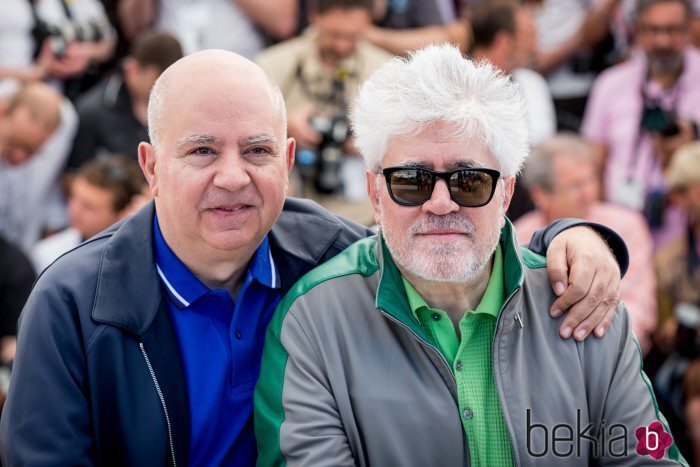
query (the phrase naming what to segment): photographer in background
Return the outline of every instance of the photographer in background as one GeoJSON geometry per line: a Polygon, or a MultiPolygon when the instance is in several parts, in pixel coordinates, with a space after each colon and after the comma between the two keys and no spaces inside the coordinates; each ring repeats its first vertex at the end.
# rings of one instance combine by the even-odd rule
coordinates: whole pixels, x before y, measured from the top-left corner
{"type": "Polygon", "coordinates": [[[114,31],[108,20],[101,2],[96,0],[3,0],[0,5],[0,78],[12,78],[24,81],[51,79],[56,80],[66,95],[72,99],[96,81],[98,65],[109,60],[113,52],[115,41],[114,31]]]}
{"type": "Polygon", "coordinates": [[[666,205],[663,171],[671,154],[682,145],[697,138],[697,127],[694,122],[700,121],[700,88],[696,85],[700,77],[700,53],[689,45],[691,11],[687,0],[638,0],[635,19],[635,53],[630,60],[605,70],[595,82],[585,113],[582,133],[594,146],[600,162],[604,167],[604,186],[606,199],[644,212],[651,227],[656,247],[662,246],[684,229],[686,221],[682,212],[666,205]]]}
{"type": "Polygon", "coordinates": [[[289,135],[297,140],[296,174],[301,180],[299,192],[295,195],[314,199],[333,211],[361,223],[370,224],[374,223],[371,205],[365,193],[364,166],[352,144],[348,129],[347,116],[348,107],[356,95],[360,85],[382,64],[391,57],[388,53],[364,41],[361,36],[371,22],[371,0],[312,0],[308,6],[310,25],[300,37],[270,47],[258,56],[257,62],[280,86],[287,105],[289,135]]]}

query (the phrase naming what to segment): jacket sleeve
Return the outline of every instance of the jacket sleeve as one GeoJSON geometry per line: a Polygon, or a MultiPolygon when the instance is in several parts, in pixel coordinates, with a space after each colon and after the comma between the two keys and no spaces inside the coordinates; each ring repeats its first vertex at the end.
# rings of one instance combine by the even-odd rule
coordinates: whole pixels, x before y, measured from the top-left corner
{"type": "Polygon", "coordinates": [[[64,465],[85,466],[94,464],[88,401],[85,395],[87,390],[85,364],[86,360],[78,317],[71,308],[71,299],[54,284],[39,280],[22,313],[19,325],[17,351],[7,399],[0,422],[0,450],[3,465],[64,465]]]}
{"type": "MultiPolygon", "coordinates": [[[[620,304],[610,330],[617,339],[602,339],[588,348],[592,350],[585,358],[589,365],[584,365],[589,394],[591,415],[600,422],[598,438],[599,454],[598,463],[602,465],[640,466],[653,465],[688,465],[673,441],[667,421],[659,409],[651,383],[643,371],[643,360],[639,345],[630,329],[628,313],[623,304],[620,304]],[[596,347],[605,347],[604,355],[597,354],[596,347]],[[607,381],[607,391],[602,389],[600,385],[602,381],[607,381]],[[625,442],[618,438],[626,431],[625,442]],[[609,360],[612,355],[617,356],[613,362],[609,360]]],[[[593,344],[586,342],[583,346],[593,344]]]]}
{"type": "Polygon", "coordinates": [[[320,360],[310,339],[292,312],[287,312],[284,300],[278,308],[268,329],[263,353],[260,377],[256,386],[254,399],[255,409],[254,417],[255,431],[258,448],[258,466],[354,466],[355,464],[332,391],[320,360]]]}
{"type": "Polygon", "coordinates": [[[620,268],[621,275],[624,276],[629,266],[629,254],[624,240],[613,230],[603,225],[571,218],[564,218],[553,222],[543,229],[537,230],[533,235],[528,246],[529,249],[538,254],[545,256],[548,248],[551,242],[556,236],[564,231],[573,227],[586,226],[591,228],[597,232],[607,243],[618,263],[620,268]]]}

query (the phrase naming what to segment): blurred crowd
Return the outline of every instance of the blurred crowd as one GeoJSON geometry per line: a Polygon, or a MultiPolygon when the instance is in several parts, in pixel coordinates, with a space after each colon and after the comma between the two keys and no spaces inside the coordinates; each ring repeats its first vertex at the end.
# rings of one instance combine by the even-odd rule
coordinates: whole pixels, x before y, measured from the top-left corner
{"type": "Polygon", "coordinates": [[[429,43],[452,42],[475,60],[489,60],[520,85],[527,107],[532,149],[509,213],[523,244],[533,231],[560,217],[578,217],[609,226],[625,238],[632,260],[621,287],[646,370],[683,453],[700,466],[700,184],[700,16],[700,1],[668,0],[219,0],[5,0],[0,3],[0,323],[0,394],[11,369],[17,318],[37,274],[60,255],[143,206],[151,194],[138,165],[138,142],[148,141],[147,108],[150,89],[161,72],[186,53],[208,48],[228,49],[256,61],[280,85],[286,101],[288,132],[298,143],[290,195],[314,199],[336,213],[370,226],[375,222],[366,192],[363,163],[356,150],[347,116],[360,85],[384,62],[429,43]]]}

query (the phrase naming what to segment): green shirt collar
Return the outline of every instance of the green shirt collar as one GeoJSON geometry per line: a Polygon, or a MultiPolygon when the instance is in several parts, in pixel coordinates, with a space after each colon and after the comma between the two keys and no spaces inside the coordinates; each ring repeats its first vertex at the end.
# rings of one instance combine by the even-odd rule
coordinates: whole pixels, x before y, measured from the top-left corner
{"type": "MultiPolygon", "coordinates": [[[[480,302],[475,310],[467,310],[475,314],[484,313],[497,317],[505,299],[503,267],[503,256],[500,242],[496,248],[490,279],[480,302]]],[[[432,310],[422,297],[408,281],[402,276],[403,285],[404,285],[409,306],[415,318],[419,320],[418,313],[421,309],[432,310]]]]}
{"type": "MultiPolygon", "coordinates": [[[[375,257],[381,270],[375,305],[380,309],[407,326],[420,337],[429,342],[429,337],[414,317],[408,302],[405,290],[402,283],[401,276],[382,238],[380,230],[376,247],[375,257]]],[[[506,297],[510,295],[523,284],[523,264],[519,255],[517,240],[511,222],[507,219],[501,233],[500,244],[502,249],[503,263],[503,273],[506,297]]]]}

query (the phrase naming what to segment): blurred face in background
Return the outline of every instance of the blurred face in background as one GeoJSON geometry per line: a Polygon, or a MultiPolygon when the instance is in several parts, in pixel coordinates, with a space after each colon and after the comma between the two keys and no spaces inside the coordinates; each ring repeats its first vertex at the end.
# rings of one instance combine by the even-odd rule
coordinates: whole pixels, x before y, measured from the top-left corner
{"type": "Polygon", "coordinates": [[[151,65],[145,65],[139,64],[135,59],[126,59],[124,66],[124,78],[131,96],[138,99],[147,99],[152,88],[161,73],[158,67],[151,65]]]}
{"type": "Polygon", "coordinates": [[[310,22],[317,32],[317,44],[320,58],[323,64],[332,68],[336,67],[339,62],[355,53],[358,39],[371,22],[370,12],[363,8],[335,8],[322,13],[311,13],[310,22]]]}
{"type": "Polygon", "coordinates": [[[0,152],[5,163],[11,166],[21,165],[25,162],[36,152],[37,152],[53,132],[36,119],[32,118],[31,114],[28,108],[24,107],[18,107],[11,113],[4,116],[4,118],[0,118],[0,152]]]}
{"type": "Polygon", "coordinates": [[[573,217],[585,219],[590,215],[591,208],[598,202],[600,185],[594,163],[590,161],[583,161],[582,159],[561,154],[553,158],[553,177],[552,190],[548,191],[538,187],[532,189],[532,196],[538,209],[543,212],[548,219],[557,219],[567,217],[573,217]]]}
{"type": "Polygon", "coordinates": [[[89,238],[100,232],[119,220],[121,216],[119,211],[115,210],[114,205],[114,195],[108,190],[91,184],[85,179],[79,176],[72,183],[68,206],[68,210],[71,226],[79,231],[83,239],[89,238]]]}
{"type": "Polygon", "coordinates": [[[682,69],[683,61],[683,50],[687,46],[689,38],[689,19],[685,7],[681,2],[669,0],[654,5],[646,9],[637,19],[635,39],[646,55],[650,73],[666,74],[677,73],[682,69]]]}

